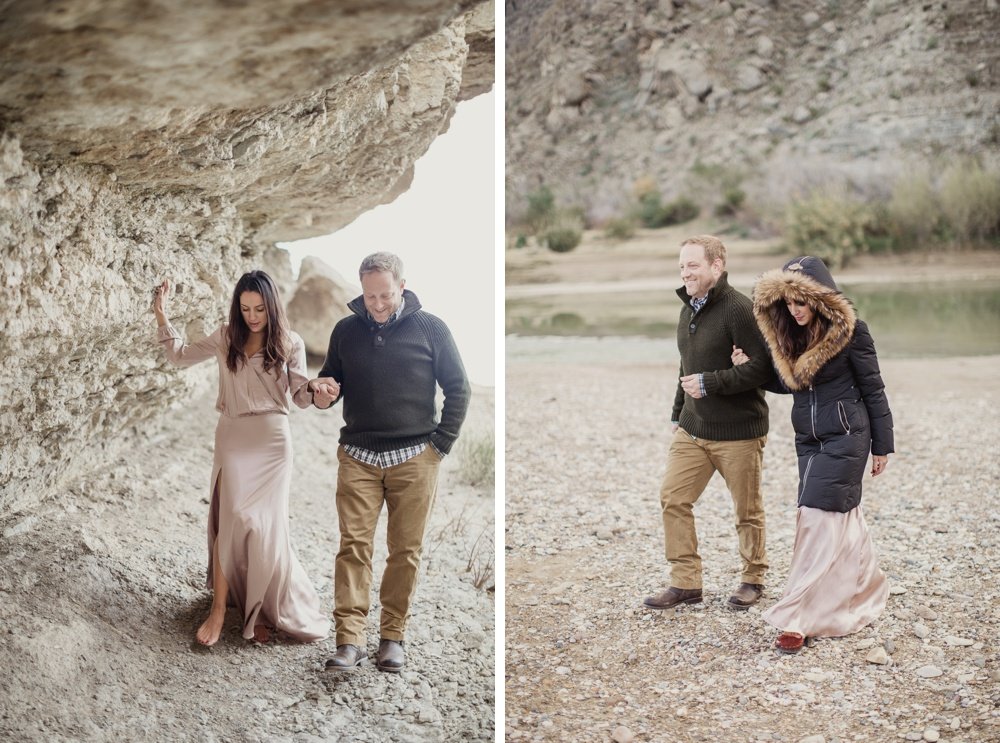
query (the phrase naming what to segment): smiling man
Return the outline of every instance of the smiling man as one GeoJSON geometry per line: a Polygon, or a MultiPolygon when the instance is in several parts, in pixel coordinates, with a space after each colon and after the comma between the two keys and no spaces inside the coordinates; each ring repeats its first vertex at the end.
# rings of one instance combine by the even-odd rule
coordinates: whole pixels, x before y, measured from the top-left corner
{"type": "Polygon", "coordinates": [[[745,609],[757,602],[764,590],[763,579],[768,567],[765,550],[765,518],[760,487],[763,452],[768,428],[768,409],[761,386],[773,376],[770,360],[753,316],[751,300],[728,285],[726,266],[727,249],[718,238],[706,235],[687,238],[680,247],[680,276],[684,286],[676,291],[683,303],[677,334],[681,363],[671,420],[672,436],[666,473],[660,493],[665,539],[665,550],[671,573],[668,589],[645,599],[645,607],[664,610],[682,604],[702,602],[702,565],[698,550],[693,507],[715,471],[722,473],[733,499],[742,566],[741,583],[727,602],[732,609],[745,609]],[[742,343],[752,344],[758,354],[750,357],[758,363],[733,366],[731,356],[734,346],[743,348],[742,343]]]}
{"type": "Polygon", "coordinates": [[[404,664],[404,635],[416,584],[425,528],[435,496],[439,464],[455,442],[469,406],[470,388],[462,362],[449,329],[439,318],[423,311],[415,294],[405,288],[402,262],[394,254],[381,252],[365,257],[358,272],[364,293],[347,304],[353,313],[335,325],[320,378],[310,381],[317,407],[326,408],[342,398],[345,426],[341,429],[336,499],[340,529],[340,545],[335,564],[334,609],[337,651],[327,663],[328,670],[352,669],[367,657],[365,636],[370,597],[374,532],[384,503],[388,512],[387,535],[388,555],[380,589],[381,613],[380,643],[375,660],[380,671],[399,672],[404,664]],[[438,384],[445,392],[440,420],[436,417],[435,401],[438,384]]]}

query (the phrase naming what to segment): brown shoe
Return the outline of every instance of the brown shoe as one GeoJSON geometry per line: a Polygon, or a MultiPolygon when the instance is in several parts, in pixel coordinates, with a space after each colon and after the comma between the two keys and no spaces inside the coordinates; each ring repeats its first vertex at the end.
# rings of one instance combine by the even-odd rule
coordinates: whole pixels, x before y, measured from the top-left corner
{"type": "Polygon", "coordinates": [[[405,655],[402,641],[396,641],[385,639],[381,639],[379,647],[376,662],[377,668],[382,671],[394,673],[399,673],[405,663],[405,655]]]}
{"type": "Polygon", "coordinates": [[[365,658],[365,652],[360,648],[351,644],[343,644],[338,646],[335,655],[326,661],[326,669],[338,671],[351,670],[360,665],[365,658]]]}
{"type": "Polygon", "coordinates": [[[682,589],[674,587],[670,587],[661,593],[655,596],[651,596],[646,598],[643,603],[647,608],[659,610],[663,610],[671,608],[681,604],[693,604],[702,602],[702,589],[682,589]]]}
{"type": "Polygon", "coordinates": [[[764,584],[754,584],[743,582],[730,597],[728,603],[731,609],[744,610],[757,603],[762,595],[764,588],[764,584]]]}

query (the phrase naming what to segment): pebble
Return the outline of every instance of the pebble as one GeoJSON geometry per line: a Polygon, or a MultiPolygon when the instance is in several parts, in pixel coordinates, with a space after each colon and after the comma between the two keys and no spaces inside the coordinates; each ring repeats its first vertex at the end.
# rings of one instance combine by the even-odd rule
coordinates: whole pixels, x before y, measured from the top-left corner
{"type": "Polygon", "coordinates": [[[929,743],[935,743],[940,740],[940,734],[938,730],[931,727],[927,727],[923,732],[922,736],[924,741],[926,741],[929,743]]]}
{"type": "Polygon", "coordinates": [[[879,646],[871,649],[866,657],[867,662],[878,665],[887,665],[890,660],[888,655],[884,647],[879,646]]]}
{"type": "Polygon", "coordinates": [[[813,735],[806,737],[799,740],[798,743],[826,743],[823,735],[813,735]]]}
{"type": "Polygon", "coordinates": [[[934,678],[942,675],[944,671],[933,665],[926,665],[917,669],[917,674],[924,678],[934,678]]]}
{"type": "Polygon", "coordinates": [[[878,644],[878,640],[874,638],[867,638],[860,641],[857,645],[857,650],[865,650],[873,647],[878,644]]]}
{"type": "Polygon", "coordinates": [[[920,617],[928,621],[933,621],[937,620],[938,616],[936,612],[928,607],[924,606],[916,606],[913,612],[920,617]]]}
{"type": "Polygon", "coordinates": [[[974,644],[974,640],[950,635],[944,639],[945,644],[956,647],[967,647],[974,644]]]}
{"type": "Polygon", "coordinates": [[[930,634],[930,630],[924,625],[920,623],[915,623],[913,626],[913,632],[918,638],[923,639],[927,638],[930,634]]]}
{"type": "Polygon", "coordinates": [[[634,740],[634,735],[628,727],[620,725],[613,729],[611,736],[612,740],[616,743],[632,743],[634,740]]]}

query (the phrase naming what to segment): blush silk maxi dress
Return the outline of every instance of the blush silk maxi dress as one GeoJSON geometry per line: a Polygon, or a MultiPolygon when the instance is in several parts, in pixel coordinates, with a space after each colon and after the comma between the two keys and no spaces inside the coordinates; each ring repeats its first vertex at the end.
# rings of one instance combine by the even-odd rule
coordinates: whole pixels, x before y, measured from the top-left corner
{"type": "Polygon", "coordinates": [[[213,564],[216,541],[222,570],[229,585],[229,602],[240,609],[243,621],[242,636],[251,640],[255,624],[268,624],[298,640],[308,642],[326,638],[331,624],[321,611],[318,595],[296,556],[290,539],[288,505],[292,466],[292,447],[288,420],[289,398],[302,408],[311,405],[303,340],[291,332],[291,352],[285,369],[264,372],[262,351],[254,355],[233,374],[226,365],[226,322],[210,336],[188,345],[170,323],[158,328],[157,337],[171,363],[187,367],[215,357],[219,368],[219,388],[216,408],[220,414],[216,430],[208,529],[208,553],[207,588],[213,588],[213,564]]]}

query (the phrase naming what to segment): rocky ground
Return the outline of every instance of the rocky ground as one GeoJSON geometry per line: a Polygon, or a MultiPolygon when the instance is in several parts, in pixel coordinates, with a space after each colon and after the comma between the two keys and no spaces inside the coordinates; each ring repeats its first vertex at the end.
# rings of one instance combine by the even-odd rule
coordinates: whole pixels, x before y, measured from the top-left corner
{"type": "MultiPolygon", "coordinates": [[[[493,486],[474,488],[462,481],[460,451],[444,461],[437,503],[425,543],[425,556],[408,636],[408,669],[399,675],[381,673],[370,663],[347,675],[324,671],[325,660],[334,652],[334,638],[307,645],[284,640],[261,647],[242,640],[237,614],[231,608],[221,642],[207,650],[192,641],[210,604],[210,595],[204,588],[206,557],[205,528],[215,420],[214,389],[172,411],[171,420],[156,437],[141,439],[108,469],[71,485],[36,511],[0,522],[0,739],[23,741],[420,741],[493,740],[494,734],[494,607],[491,578],[478,589],[473,583],[492,569],[494,509],[493,486]]],[[[292,409],[295,469],[291,495],[292,533],[297,553],[331,614],[333,562],[338,540],[334,495],[339,414],[292,409]]],[[[470,434],[493,429],[493,389],[476,389],[467,427],[470,434]]],[[[372,655],[377,645],[378,580],[385,557],[385,517],[376,536],[374,595],[369,644],[372,655]]]]}
{"type": "Polygon", "coordinates": [[[795,741],[804,743],[908,740],[983,741],[1000,739],[1000,656],[995,639],[1000,623],[995,567],[1000,551],[1000,464],[995,456],[1000,424],[991,412],[1000,402],[999,357],[883,361],[882,367],[896,423],[896,451],[884,476],[866,481],[863,507],[892,590],[886,611],[875,624],[848,638],[820,640],[797,656],[779,656],[770,648],[776,633],[759,615],[778,599],[786,579],[793,540],[796,473],[788,399],[770,394],[771,432],[765,452],[764,485],[770,565],[767,591],[759,606],[740,614],[723,605],[739,578],[739,563],[731,500],[717,475],[695,508],[705,572],[706,603],[663,613],[641,609],[642,598],[667,585],[658,491],[664,468],[676,366],[607,355],[603,360],[540,363],[507,361],[505,738],[532,741],[795,741]]]}

